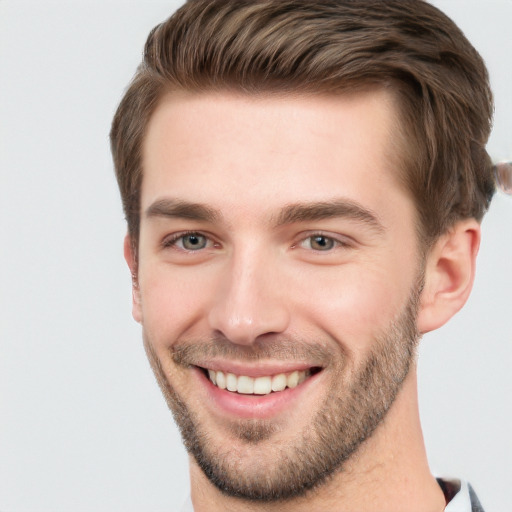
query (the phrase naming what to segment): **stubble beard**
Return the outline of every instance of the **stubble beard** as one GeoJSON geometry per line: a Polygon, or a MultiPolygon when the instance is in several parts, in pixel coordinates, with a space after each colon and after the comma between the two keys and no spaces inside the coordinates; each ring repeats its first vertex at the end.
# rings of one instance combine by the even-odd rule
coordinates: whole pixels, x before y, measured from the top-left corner
{"type": "Polygon", "coordinates": [[[242,420],[232,424],[230,435],[244,444],[244,449],[226,448],[222,451],[215,437],[170,384],[145,332],[144,339],[147,354],[159,384],[181,433],[185,447],[211,482],[225,495],[251,501],[274,502],[297,498],[325,483],[334,475],[343,469],[344,464],[373,433],[382,421],[398,394],[414,360],[419,337],[416,322],[420,286],[418,286],[399,315],[375,340],[373,349],[346,387],[334,386],[307,426],[291,443],[271,443],[278,427],[270,420],[242,420]]]}

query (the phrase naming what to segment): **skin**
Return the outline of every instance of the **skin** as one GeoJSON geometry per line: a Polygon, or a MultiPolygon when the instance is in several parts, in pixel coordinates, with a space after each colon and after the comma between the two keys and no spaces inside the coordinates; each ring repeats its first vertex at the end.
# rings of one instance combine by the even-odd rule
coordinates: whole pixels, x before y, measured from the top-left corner
{"type": "MultiPolygon", "coordinates": [[[[239,474],[255,471],[255,461],[263,473],[276,467],[275,449],[292,444],[305,432],[333,389],[342,395],[366,362],[380,336],[405,309],[423,270],[424,280],[416,322],[419,334],[440,326],[461,307],[471,290],[480,229],[476,221],[461,222],[439,240],[425,258],[416,241],[416,213],[413,200],[400,185],[396,175],[398,156],[392,153],[397,119],[392,99],[385,92],[375,91],[334,97],[288,96],[251,97],[229,93],[174,93],[163,100],[151,120],[144,147],[144,175],[141,196],[141,220],[137,262],[128,236],[125,243],[125,256],[135,277],[133,317],[142,324],[148,354],[171,407],[174,393],[188,406],[208,436],[213,454],[236,457],[239,474]],[[330,356],[329,362],[314,359],[307,351],[299,363],[323,368],[298,396],[262,416],[256,407],[243,418],[233,411],[220,410],[209,398],[208,387],[196,368],[177,363],[172,354],[182,346],[196,346],[193,364],[246,374],[250,371],[273,372],[299,364],[291,355],[272,356],[272,349],[257,361],[248,357],[266,347],[293,347],[293,340],[323,348],[330,356]],[[249,443],[235,434],[234,426],[252,418],[271,426],[272,433],[259,443],[249,443]],[[326,218],[312,218],[303,212],[331,203],[346,205],[326,218]],[[211,342],[232,347],[228,350],[201,356],[201,348],[211,342]],[[183,235],[192,232],[207,244],[197,250],[183,235]],[[302,204],[301,215],[291,215],[289,205],[302,204]]],[[[258,510],[443,511],[444,499],[428,468],[418,415],[415,360],[384,420],[338,472],[316,489],[291,501],[274,504],[244,501],[222,494],[206,477],[192,457],[190,463],[192,498],[196,511],[258,510]]]]}

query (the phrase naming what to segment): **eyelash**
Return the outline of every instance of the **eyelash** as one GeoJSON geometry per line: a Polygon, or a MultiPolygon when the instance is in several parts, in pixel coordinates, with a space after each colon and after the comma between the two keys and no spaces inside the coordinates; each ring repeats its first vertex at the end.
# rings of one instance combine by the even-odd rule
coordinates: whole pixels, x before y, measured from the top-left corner
{"type": "Polygon", "coordinates": [[[162,243],[162,248],[166,249],[175,247],[176,249],[188,253],[198,252],[205,249],[210,245],[212,248],[215,244],[209,236],[198,231],[186,231],[182,232],[176,233],[165,238],[162,243]],[[207,246],[203,248],[195,250],[189,249],[184,248],[186,247],[177,247],[178,241],[186,238],[188,236],[193,236],[205,238],[207,246]]]}
{"type": "MultiPolygon", "coordinates": [[[[199,252],[210,247],[214,247],[216,244],[211,238],[211,237],[198,231],[186,231],[173,234],[163,240],[162,244],[162,248],[166,249],[171,248],[176,248],[181,251],[189,253],[199,252]],[[206,246],[196,249],[188,249],[177,245],[179,241],[192,236],[205,238],[206,246]]],[[[298,242],[292,245],[292,249],[303,248],[318,253],[329,253],[337,249],[350,247],[350,243],[345,240],[340,240],[339,238],[323,232],[313,232],[301,238],[298,242]],[[314,249],[311,244],[315,238],[319,239],[321,238],[328,242],[332,243],[332,247],[328,247],[323,250],[321,249],[314,249]],[[310,247],[304,247],[304,244],[309,243],[310,247]]]]}
{"type": "Polygon", "coordinates": [[[308,250],[311,250],[316,253],[320,253],[322,252],[329,253],[337,249],[341,249],[350,247],[350,244],[348,240],[344,240],[330,234],[322,232],[312,232],[305,237],[301,238],[298,243],[294,244],[293,248],[305,248],[302,244],[309,242],[310,247],[306,248],[308,250]],[[332,243],[332,247],[327,248],[323,250],[319,249],[315,249],[311,247],[311,243],[315,238],[319,239],[320,238],[324,239],[332,243]]]}

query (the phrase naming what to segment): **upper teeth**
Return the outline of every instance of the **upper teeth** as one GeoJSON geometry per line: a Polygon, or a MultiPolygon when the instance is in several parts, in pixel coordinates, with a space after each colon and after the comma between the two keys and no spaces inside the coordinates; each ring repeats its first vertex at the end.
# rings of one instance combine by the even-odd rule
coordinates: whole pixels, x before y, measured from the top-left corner
{"type": "Polygon", "coordinates": [[[288,374],[283,373],[272,376],[266,376],[254,378],[247,376],[240,376],[230,373],[225,373],[221,371],[208,370],[209,377],[212,383],[221,389],[225,389],[243,394],[251,394],[264,395],[283,390],[287,387],[292,388],[303,382],[310,373],[310,370],[302,371],[294,371],[288,374]]]}

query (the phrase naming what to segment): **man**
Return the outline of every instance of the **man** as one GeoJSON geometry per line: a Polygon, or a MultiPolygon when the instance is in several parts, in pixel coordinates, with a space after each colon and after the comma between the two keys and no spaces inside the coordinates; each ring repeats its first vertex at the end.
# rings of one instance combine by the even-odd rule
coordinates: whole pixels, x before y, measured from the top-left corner
{"type": "Polygon", "coordinates": [[[133,277],[133,316],[142,326],[147,355],[190,454],[191,500],[188,511],[434,511],[482,510],[472,488],[463,482],[435,480],[428,467],[419,420],[416,385],[416,349],[420,336],[443,325],[462,307],[470,294],[480,239],[480,222],[494,194],[493,168],[485,149],[493,107],[486,69],[478,54],[451,20],[424,1],[288,1],[192,0],[149,35],[143,62],[116,112],[110,137],[128,228],[124,252],[133,277]]]}

